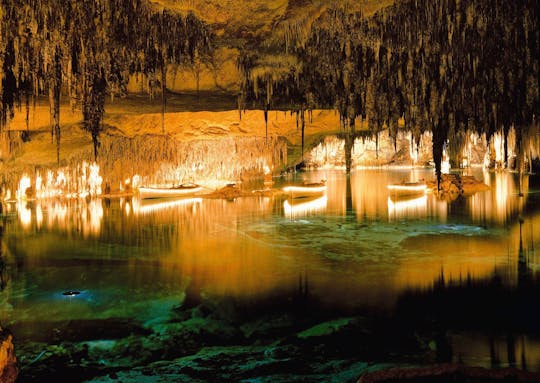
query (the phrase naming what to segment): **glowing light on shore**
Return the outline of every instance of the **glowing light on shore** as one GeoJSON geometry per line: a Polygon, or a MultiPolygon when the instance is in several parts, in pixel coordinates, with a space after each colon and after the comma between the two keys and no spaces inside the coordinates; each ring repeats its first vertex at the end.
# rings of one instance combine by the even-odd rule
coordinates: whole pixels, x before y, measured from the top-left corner
{"type": "MultiPolygon", "coordinates": [[[[30,197],[38,199],[43,199],[59,197],[74,198],[84,198],[88,196],[95,197],[102,194],[101,188],[103,180],[99,173],[100,169],[96,163],[90,164],[85,162],[74,168],[63,168],[55,171],[51,170],[46,170],[43,172],[37,171],[33,180],[29,175],[24,174],[19,181],[17,190],[14,197],[18,200],[25,200],[30,197]],[[27,194],[28,189],[32,187],[34,185],[34,191],[31,196],[27,194]]],[[[11,195],[7,193],[5,199],[7,200],[11,199],[11,195]]]]}
{"type": "Polygon", "coordinates": [[[26,200],[27,196],[26,193],[27,189],[31,187],[31,181],[28,175],[24,174],[21,178],[19,182],[17,191],[16,192],[16,199],[19,200],[26,200]]]}
{"type": "Polygon", "coordinates": [[[412,132],[411,131],[410,138],[410,144],[409,148],[410,152],[409,154],[414,165],[415,164],[418,162],[418,146],[415,147],[414,137],[412,132]]]}

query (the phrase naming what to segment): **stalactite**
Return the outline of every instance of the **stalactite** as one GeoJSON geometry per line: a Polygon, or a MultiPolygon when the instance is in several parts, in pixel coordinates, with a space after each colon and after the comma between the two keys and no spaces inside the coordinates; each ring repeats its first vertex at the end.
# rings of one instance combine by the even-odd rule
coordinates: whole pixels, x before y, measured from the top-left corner
{"type": "Polygon", "coordinates": [[[206,26],[191,13],[185,15],[162,12],[156,16],[155,10],[147,3],[129,2],[122,0],[82,0],[78,2],[60,2],[56,0],[44,0],[36,4],[33,0],[7,0],[3,3],[10,12],[0,13],[0,29],[7,32],[0,43],[3,73],[0,92],[2,97],[0,126],[4,124],[12,117],[14,101],[19,99],[19,95],[31,91],[34,98],[41,90],[49,91],[51,114],[51,132],[57,141],[57,153],[59,153],[60,135],[59,99],[60,91],[64,86],[68,89],[73,109],[76,99],[83,103],[83,118],[91,116],[92,120],[84,121],[85,125],[92,133],[93,141],[98,139],[100,127],[94,121],[101,120],[104,108],[90,100],[100,100],[103,93],[109,93],[112,99],[116,93],[125,92],[128,76],[135,71],[140,71],[142,76],[150,79],[149,92],[153,92],[156,84],[150,80],[161,69],[162,104],[165,105],[166,69],[169,64],[181,64],[197,55],[205,56],[210,47],[211,34],[206,26]],[[92,80],[95,72],[99,72],[100,85],[94,87],[97,83],[92,80]],[[156,60],[156,51],[161,53],[161,60],[156,60]],[[162,23],[154,23],[157,17],[161,18],[162,23]],[[94,113],[102,113],[98,119],[94,113]],[[87,93],[98,92],[96,96],[87,93]]]}
{"type": "Polygon", "coordinates": [[[268,142],[268,104],[266,104],[264,108],[264,112],[265,128],[265,142],[268,142]]]}
{"type": "Polygon", "coordinates": [[[57,163],[60,164],[60,108],[61,82],[62,80],[60,52],[57,46],[53,54],[53,59],[51,71],[49,79],[49,101],[50,115],[51,137],[54,141],[56,138],[57,163]]]}
{"type": "Polygon", "coordinates": [[[301,126],[301,145],[302,159],[303,161],[305,146],[304,147],[305,136],[305,110],[303,109],[302,108],[300,112],[301,126]]]}

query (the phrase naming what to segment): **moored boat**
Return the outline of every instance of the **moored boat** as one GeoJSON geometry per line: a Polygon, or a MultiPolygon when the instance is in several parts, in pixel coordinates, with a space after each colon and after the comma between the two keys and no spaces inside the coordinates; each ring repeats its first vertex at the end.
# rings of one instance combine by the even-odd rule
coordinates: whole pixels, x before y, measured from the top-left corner
{"type": "Polygon", "coordinates": [[[283,191],[288,194],[292,198],[297,198],[310,197],[324,194],[327,189],[326,183],[323,181],[320,182],[304,183],[301,185],[290,185],[283,188],[283,191]]]}
{"type": "Polygon", "coordinates": [[[396,184],[390,184],[387,186],[390,194],[393,197],[398,197],[413,196],[425,194],[427,190],[427,186],[425,182],[421,181],[415,182],[404,182],[396,184]]]}
{"type": "Polygon", "coordinates": [[[190,196],[195,194],[203,190],[202,186],[195,184],[191,183],[187,183],[167,188],[151,187],[138,187],[139,196],[141,199],[160,198],[169,198],[190,196]]]}

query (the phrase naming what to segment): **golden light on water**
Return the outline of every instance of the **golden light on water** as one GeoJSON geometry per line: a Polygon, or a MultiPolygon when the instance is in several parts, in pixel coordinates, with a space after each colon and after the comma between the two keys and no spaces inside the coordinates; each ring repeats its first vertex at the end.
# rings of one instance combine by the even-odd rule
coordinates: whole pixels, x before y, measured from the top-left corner
{"type": "Polygon", "coordinates": [[[17,210],[20,222],[23,227],[26,228],[30,227],[32,220],[31,214],[31,210],[28,207],[26,202],[22,200],[18,200],[20,201],[17,201],[17,210]]]}
{"type": "MultiPolygon", "coordinates": [[[[345,296],[353,302],[380,294],[369,285],[376,279],[384,282],[388,294],[408,288],[429,286],[444,271],[445,276],[455,280],[469,276],[481,278],[490,276],[495,266],[516,258],[520,232],[515,224],[503,233],[482,227],[506,223],[505,218],[517,213],[526,197],[519,198],[506,190],[515,188],[512,173],[485,173],[485,182],[492,186],[490,190],[467,197],[459,208],[470,217],[470,222],[460,225],[452,224],[452,204],[428,193],[411,199],[392,199],[387,188],[388,184],[403,181],[412,181],[426,176],[427,172],[366,170],[352,173],[349,178],[338,172],[327,171],[310,174],[311,179],[327,179],[327,193],[317,197],[288,200],[272,197],[248,197],[231,200],[193,198],[142,200],[135,198],[111,199],[111,209],[100,199],[50,199],[12,205],[17,209],[21,227],[29,231],[36,229],[56,231],[70,236],[78,232],[82,238],[116,235],[129,241],[144,237],[145,243],[136,242],[136,246],[160,249],[157,255],[164,277],[188,279],[203,290],[245,296],[271,291],[285,285],[294,286],[300,272],[307,272],[314,292],[328,297],[345,296]],[[347,270],[336,283],[330,266],[334,261],[344,262],[347,270]]],[[[529,217],[523,229],[524,238],[531,247],[538,245],[533,234],[539,219],[529,217]]]]}
{"type": "Polygon", "coordinates": [[[427,214],[427,202],[428,198],[427,195],[422,195],[422,196],[414,198],[402,200],[395,200],[391,198],[393,197],[388,197],[388,216],[390,221],[410,217],[425,217],[427,214]]]}
{"type": "MultiPolygon", "coordinates": [[[[81,199],[46,199],[29,202],[22,200],[15,202],[18,217],[22,227],[27,230],[38,229],[59,229],[63,231],[68,232],[75,229],[85,237],[92,235],[98,235],[101,230],[104,215],[104,211],[101,199],[92,199],[88,201],[81,199]]],[[[12,204],[7,204],[8,208],[12,204]]]]}

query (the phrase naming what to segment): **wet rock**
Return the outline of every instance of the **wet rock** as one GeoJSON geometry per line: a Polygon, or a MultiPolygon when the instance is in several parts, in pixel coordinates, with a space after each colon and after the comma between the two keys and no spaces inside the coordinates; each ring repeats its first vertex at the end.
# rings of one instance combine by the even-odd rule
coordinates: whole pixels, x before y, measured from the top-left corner
{"type": "Polygon", "coordinates": [[[463,176],[456,173],[452,173],[450,174],[442,174],[440,183],[438,186],[436,180],[426,182],[428,187],[428,188],[439,197],[443,199],[452,201],[462,195],[470,195],[477,192],[489,190],[489,186],[480,181],[476,180],[473,176],[463,176]]]}
{"type": "Polygon", "coordinates": [[[10,332],[1,328],[0,329],[0,382],[7,383],[14,383],[16,380],[18,375],[17,360],[15,355],[12,336],[10,332]]]}
{"type": "Polygon", "coordinates": [[[285,313],[273,315],[268,315],[243,324],[239,327],[246,338],[251,339],[267,338],[273,336],[278,336],[283,333],[287,332],[294,326],[295,322],[294,318],[290,315],[285,313]]]}
{"type": "Polygon", "coordinates": [[[350,326],[354,319],[355,318],[339,318],[337,319],[322,323],[316,325],[297,334],[298,338],[305,339],[313,337],[329,336],[341,331],[345,328],[350,326]]]}
{"type": "Polygon", "coordinates": [[[216,198],[232,200],[239,197],[252,195],[241,190],[236,184],[229,184],[224,187],[212,193],[205,195],[205,198],[216,198]]]}

